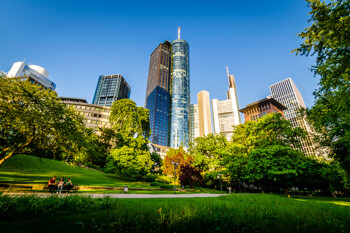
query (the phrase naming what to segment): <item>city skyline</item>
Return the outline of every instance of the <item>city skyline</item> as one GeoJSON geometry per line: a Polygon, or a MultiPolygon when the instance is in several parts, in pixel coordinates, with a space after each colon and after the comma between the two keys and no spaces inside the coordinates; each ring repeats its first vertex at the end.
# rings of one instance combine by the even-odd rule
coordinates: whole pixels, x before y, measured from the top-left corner
{"type": "MultiPolygon", "coordinates": [[[[3,30],[13,35],[9,38],[2,38],[1,48],[0,70],[8,72],[14,62],[26,60],[26,63],[41,65],[50,72],[50,79],[56,83],[59,96],[67,96],[87,99],[91,104],[98,76],[102,74],[121,73],[133,89],[130,97],[140,106],[144,106],[144,101],[149,60],[149,56],[158,43],[176,37],[176,28],[181,25],[183,37],[191,44],[190,64],[191,88],[190,92],[197,93],[201,90],[207,90],[212,98],[225,99],[226,83],[225,66],[229,66],[231,73],[235,76],[239,106],[244,106],[258,99],[264,98],[269,94],[268,87],[281,80],[291,77],[299,88],[308,107],[313,103],[312,93],[315,89],[317,81],[308,69],[313,62],[313,58],[296,57],[290,52],[302,42],[295,34],[307,26],[307,7],[305,1],[298,1],[285,3],[268,1],[263,4],[257,1],[253,8],[238,2],[227,4],[227,9],[203,3],[204,13],[193,12],[195,3],[189,4],[187,9],[181,9],[180,13],[187,19],[181,19],[172,9],[165,15],[154,10],[139,16],[146,22],[140,22],[134,18],[145,6],[141,4],[132,11],[127,3],[117,6],[126,11],[116,10],[116,5],[111,3],[101,3],[94,15],[89,15],[89,10],[96,5],[90,2],[81,8],[79,14],[75,12],[80,5],[76,3],[68,6],[63,3],[57,4],[40,2],[34,7],[23,0],[4,3],[5,15],[8,19],[3,30]],[[13,30],[22,22],[24,16],[30,27],[21,32],[13,30]],[[154,23],[162,29],[150,32],[146,24],[154,23]],[[107,27],[113,26],[119,32],[123,32],[123,36],[115,36],[107,27]],[[71,15],[66,19],[61,17],[66,7],[71,15]],[[7,13],[15,8],[19,14],[15,17],[7,13]],[[165,27],[157,20],[169,17],[165,27]],[[45,29],[45,36],[40,38],[39,28],[45,29]],[[22,40],[19,33],[25,33],[27,40],[22,40]],[[88,31],[83,19],[91,26],[88,31]],[[46,22],[39,21],[45,16],[46,22]],[[72,23],[67,25],[67,20],[72,23]],[[25,17],[30,13],[31,17],[25,17]],[[275,21],[279,18],[280,22],[275,21]]],[[[195,98],[191,98],[191,103],[195,103],[195,98]]]]}

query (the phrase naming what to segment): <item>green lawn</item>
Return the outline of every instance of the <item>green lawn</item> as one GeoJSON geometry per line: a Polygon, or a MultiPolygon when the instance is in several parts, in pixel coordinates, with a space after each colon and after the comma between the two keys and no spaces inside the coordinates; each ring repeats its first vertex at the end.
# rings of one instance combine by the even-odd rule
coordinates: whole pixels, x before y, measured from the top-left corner
{"type": "Polygon", "coordinates": [[[25,155],[15,155],[5,162],[0,169],[0,182],[16,180],[33,180],[33,183],[47,183],[51,177],[55,175],[58,179],[63,176],[66,180],[69,176],[75,184],[87,186],[124,187],[125,185],[132,188],[153,188],[146,182],[136,182],[118,178],[116,175],[102,173],[97,171],[76,166],[68,165],[61,161],[52,160],[25,155]]]}
{"type": "MultiPolygon", "coordinates": [[[[15,155],[5,162],[4,164],[0,169],[0,182],[27,180],[34,184],[46,184],[52,176],[56,175],[59,180],[60,176],[65,178],[65,180],[69,177],[72,179],[73,183],[82,186],[116,187],[128,186],[130,188],[154,188],[156,189],[161,187],[157,186],[150,186],[151,183],[134,181],[126,179],[122,179],[116,175],[104,173],[93,170],[67,164],[62,161],[41,158],[25,155],[15,155]]],[[[197,188],[181,191],[181,193],[220,193],[220,191],[206,188],[199,187],[197,188]]],[[[81,190],[78,192],[93,193],[122,193],[122,190],[81,190]]],[[[172,191],[153,191],[129,190],[129,193],[144,193],[155,194],[159,193],[163,194],[172,193],[172,191]]],[[[180,186],[176,185],[177,189],[180,189],[180,186]]]]}
{"type": "Polygon", "coordinates": [[[59,198],[55,197],[44,199],[33,197],[22,197],[13,199],[8,197],[0,196],[0,226],[1,232],[25,232],[143,232],[285,232],[349,232],[350,226],[350,198],[305,198],[301,197],[291,198],[282,197],[277,195],[261,194],[233,194],[233,195],[211,198],[147,199],[112,199],[108,198],[98,199],[85,198],[76,196],[59,198]],[[79,222],[84,223],[84,231],[82,226],[79,222]]]}

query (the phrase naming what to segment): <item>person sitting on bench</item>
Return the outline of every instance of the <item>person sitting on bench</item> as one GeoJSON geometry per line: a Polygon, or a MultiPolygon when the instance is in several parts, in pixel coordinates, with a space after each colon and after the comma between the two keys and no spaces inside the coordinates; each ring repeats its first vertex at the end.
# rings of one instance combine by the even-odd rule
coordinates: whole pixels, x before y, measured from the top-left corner
{"type": "Polygon", "coordinates": [[[67,190],[67,194],[74,186],[72,183],[71,179],[69,177],[65,185],[65,186],[67,190]]]}
{"type": "Polygon", "coordinates": [[[61,193],[64,185],[64,179],[62,176],[57,185],[57,193],[61,193]]]}
{"type": "Polygon", "coordinates": [[[56,181],[55,183],[56,177],[55,175],[53,178],[49,180],[48,185],[50,192],[51,193],[53,193],[56,187],[56,181]]]}

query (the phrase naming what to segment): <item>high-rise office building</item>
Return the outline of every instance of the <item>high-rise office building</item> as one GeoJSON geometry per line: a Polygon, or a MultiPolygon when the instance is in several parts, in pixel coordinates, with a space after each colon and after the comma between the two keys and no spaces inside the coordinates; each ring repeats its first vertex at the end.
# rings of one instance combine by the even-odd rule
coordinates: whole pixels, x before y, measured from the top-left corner
{"type": "Polygon", "coordinates": [[[118,74],[113,74],[115,75],[101,75],[99,78],[97,86],[95,92],[93,100],[93,104],[104,106],[108,106],[108,107],[112,106],[113,102],[117,100],[122,99],[130,98],[130,96],[131,88],[122,75],[118,74]]]}
{"type": "Polygon", "coordinates": [[[145,101],[145,108],[149,109],[150,125],[151,130],[151,134],[149,139],[152,143],[164,146],[169,146],[169,125],[170,103],[170,96],[169,92],[170,82],[171,51],[171,42],[166,41],[160,44],[153,52],[150,57],[150,61],[146,94],[145,101]]]}
{"type": "Polygon", "coordinates": [[[194,142],[194,139],[200,136],[199,133],[199,121],[198,108],[198,104],[191,104],[190,107],[190,142],[194,142]]]}
{"type": "Polygon", "coordinates": [[[284,112],[284,117],[291,122],[293,127],[298,127],[302,128],[308,132],[308,134],[305,140],[301,140],[302,148],[305,154],[311,155],[315,153],[315,149],[312,140],[310,136],[311,131],[309,126],[305,118],[300,116],[299,111],[302,108],[306,108],[304,101],[301,94],[291,78],[289,78],[284,80],[270,86],[270,90],[273,98],[288,108],[284,112]]]}
{"type": "Polygon", "coordinates": [[[48,80],[49,73],[47,70],[42,67],[35,65],[28,65],[23,62],[17,62],[15,63],[14,63],[7,75],[9,77],[24,77],[34,84],[37,84],[43,86],[43,87],[48,89],[55,90],[56,86],[56,84],[49,79],[48,80]]]}
{"type": "Polygon", "coordinates": [[[181,146],[188,147],[189,143],[190,98],[190,85],[189,52],[189,46],[186,40],[180,39],[180,29],[179,27],[178,39],[172,41],[171,66],[171,112],[170,135],[170,147],[177,148],[181,146]]]}
{"type": "Polygon", "coordinates": [[[245,122],[250,121],[257,121],[261,118],[267,114],[274,113],[281,113],[283,117],[284,115],[283,110],[286,110],[287,108],[271,97],[267,97],[267,98],[260,100],[250,104],[246,105],[246,107],[240,110],[239,111],[243,113],[245,118],[245,122]]]}
{"type": "Polygon", "coordinates": [[[198,108],[199,131],[199,136],[202,137],[212,133],[211,115],[210,102],[209,92],[204,90],[197,94],[198,108]]]}
{"type": "Polygon", "coordinates": [[[214,133],[218,134],[222,134],[228,139],[226,140],[231,140],[231,136],[233,132],[233,125],[239,125],[241,122],[236,88],[234,76],[229,74],[227,67],[227,72],[229,84],[229,90],[227,91],[227,95],[228,99],[226,100],[220,101],[216,99],[212,99],[212,109],[213,117],[214,133]]]}

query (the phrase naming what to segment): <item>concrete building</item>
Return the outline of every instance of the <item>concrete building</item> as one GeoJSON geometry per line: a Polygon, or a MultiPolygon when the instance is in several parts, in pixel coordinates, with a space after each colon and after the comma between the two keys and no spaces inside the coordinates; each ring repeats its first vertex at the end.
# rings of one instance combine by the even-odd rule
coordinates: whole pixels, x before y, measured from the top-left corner
{"type": "Polygon", "coordinates": [[[108,107],[112,106],[113,102],[120,99],[126,99],[130,98],[131,88],[122,75],[118,74],[114,74],[112,75],[101,75],[99,78],[96,88],[93,100],[93,104],[105,106],[109,106],[108,107]]]}
{"type": "Polygon", "coordinates": [[[56,84],[49,79],[48,80],[49,73],[47,70],[42,67],[35,65],[27,65],[26,63],[22,62],[15,62],[8,73],[7,76],[11,78],[12,77],[24,77],[31,82],[31,83],[40,85],[47,89],[55,90],[56,86],[56,84]]]}
{"type": "Polygon", "coordinates": [[[150,142],[158,145],[167,146],[169,145],[169,126],[170,122],[169,118],[170,112],[170,77],[171,55],[171,44],[168,40],[163,43],[159,44],[157,48],[153,52],[150,57],[150,61],[146,94],[145,101],[145,108],[149,109],[149,113],[151,133],[150,138],[149,137],[150,142]]]}
{"type": "Polygon", "coordinates": [[[204,90],[197,94],[198,110],[199,131],[199,136],[202,137],[212,133],[211,113],[209,92],[204,90]]]}
{"type": "Polygon", "coordinates": [[[178,33],[178,39],[171,42],[172,49],[171,58],[171,103],[171,109],[170,138],[170,147],[177,148],[183,145],[185,148],[189,146],[190,108],[190,78],[189,55],[189,46],[186,40],[180,39],[180,27],[178,33]]]}
{"type": "Polygon", "coordinates": [[[61,101],[69,107],[73,108],[80,113],[80,115],[84,117],[84,122],[87,128],[91,128],[96,132],[98,133],[98,127],[111,127],[110,123],[109,122],[110,108],[108,107],[92,104],[87,103],[86,99],[75,98],[67,97],[60,97],[61,101]]]}
{"type": "Polygon", "coordinates": [[[250,121],[256,121],[261,118],[267,114],[272,113],[281,113],[283,117],[284,115],[283,111],[287,109],[287,108],[274,99],[272,98],[266,98],[261,100],[260,100],[250,104],[246,105],[246,107],[240,110],[239,111],[243,113],[245,118],[245,122],[250,121]]]}
{"type": "Polygon", "coordinates": [[[151,143],[148,144],[150,154],[151,153],[155,153],[159,154],[162,159],[164,159],[168,150],[171,148],[169,147],[164,146],[151,143]]]}
{"type": "Polygon", "coordinates": [[[229,84],[229,89],[227,93],[228,100],[219,101],[218,99],[212,99],[212,112],[213,116],[214,134],[222,134],[228,139],[226,140],[231,140],[231,136],[233,132],[233,125],[239,125],[241,122],[236,88],[234,76],[233,75],[229,75],[228,68],[227,69],[228,78],[229,84]]]}
{"type": "Polygon", "coordinates": [[[194,142],[194,139],[200,136],[199,131],[199,121],[198,108],[198,104],[191,104],[190,107],[190,142],[194,142]]]}
{"type": "Polygon", "coordinates": [[[291,122],[293,127],[298,127],[302,128],[308,132],[306,139],[301,141],[302,149],[306,155],[315,155],[315,147],[313,142],[311,138],[311,130],[305,118],[300,116],[299,111],[302,108],[306,108],[304,101],[301,94],[291,78],[288,78],[270,86],[270,90],[273,98],[282,104],[287,108],[284,112],[284,117],[291,122]]]}

